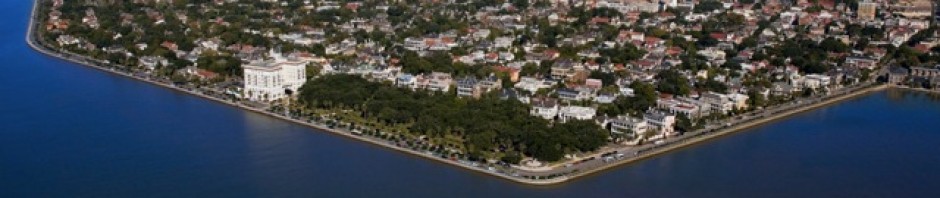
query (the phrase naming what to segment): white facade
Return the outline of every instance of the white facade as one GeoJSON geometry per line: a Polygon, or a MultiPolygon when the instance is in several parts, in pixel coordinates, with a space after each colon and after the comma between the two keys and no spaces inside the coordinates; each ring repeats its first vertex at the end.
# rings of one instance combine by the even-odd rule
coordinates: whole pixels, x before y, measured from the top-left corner
{"type": "Polygon", "coordinates": [[[416,79],[413,75],[407,74],[402,74],[397,77],[395,82],[397,86],[410,89],[415,89],[417,80],[416,79]]]}
{"type": "Polygon", "coordinates": [[[671,113],[679,115],[683,115],[688,118],[693,119],[698,118],[708,113],[706,109],[710,107],[710,104],[698,101],[691,100],[683,98],[675,99],[669,99],[661,98],[657,100],[657,107],[665,110],[671,113]]]}
{"type": "Polygon", "coordinates": [[[244,97],[252,101],[272,101],[280,99],[287,96],[285,92],[288,89],[296,93],[306,80],[306,65],[310,63],[312,59],[293,55],[284,58],[280,53],[271,52],[272,60],[265,60],[253,61],[242,66],[244,70],[244,97]]]}
{"type": "Polygon", "coordinates": [[[453,82],[453,80],[450,74],[446,73],[436,72],[432,72],[429,77],[429,82],[427,86],[427,90],[433,91],[446,92],[450,90],[450,87],[453,82]]]}
{"type": "Polygon", "coordinates": [[[728,95],[717,93],[712,92],[709,92],[702,94],[700,100],[710,105],[710,109],[712,110],[712,113],[719,113],[723,114],[729,112],[735,108],[735,104],[728,95]]]}
{"type": "Polygon", "coordinates": [[[666,113],[653,111],[648,113],[644,114],[644,120],[653,127],[659,130],[659,132],[668,134],[674,132],[674,126],[676,122],[676,116],[666,113]]]}
{"type": "Polygon", "coordinates": [[[540,117],[547,120],[553,120],[556,115],[557,115],[559,111],[559,107],[556,99],[548,98],[533,98],[530,103],[532,104],[532,108],[530,111],[531,115],[540,117]]]}
{"type": "Polygon", "coordinates": [[[554,85],[552,81],[540,80],[535,78],[529,77],[521,77],[519,82],[514,85],[515,88],[528,91],[531,93],[535,93],[540,89],[546,89],[550,88],[554,85]]]}
{"type": "Polygon", "coordinates": [[[569,120],[586,120],[593,119],[596,113],[596,109],[590,107],[572,106],[566,106],[560,108],[558,115],[561,121],[565,122],[569,120]]]}
{"type": "Polygon", "coordinates": [[[617,134],[622,134],[627,136],[632,137],[636,136],[637,134],[641,134],[649,130],[650,128],[649,124],[643,119],[636,118],[625,116],[619,116],[621,117],[614,118],[610,120],[611,126],[611,132],[617,134]]]}
{"type": "Polygon", "coordinates": [[[830,85],[831,83],[831,77],[825,75],[811,74],[810,74],[805,76],[804,81],[804,87],[816,89],[817,88],[826,87],[830,85]]]}
{"type": "Polygon", "coordinates": [[[737,109],[744,109],[748,108],[748,106],[747,102],[749,98],[749,96],[742,94],[738,93],[728,94],[730,100],[734,103],[734,108],[737,109]]]}

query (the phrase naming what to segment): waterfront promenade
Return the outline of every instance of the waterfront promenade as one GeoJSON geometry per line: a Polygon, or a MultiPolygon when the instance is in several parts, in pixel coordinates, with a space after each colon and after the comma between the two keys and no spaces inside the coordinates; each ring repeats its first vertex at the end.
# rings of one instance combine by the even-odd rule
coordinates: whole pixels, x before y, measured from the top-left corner
{"type": "MultiPolygon", "coordinates": [[[[615,162],[604,162],[598,159],[563,168],[553,168],[543,171],[534,171],[530,172],[519,170],[515,172],[502,172],[490,170],[488,166],[445,159],[428,153],[398,146],[391,142],[377,138],[355,135],[351,132],[339,129],[332,129],[324,125],[315,123],[254,107],[217,95],[215,91],[175,85],[165,79],[156,78],[138,75],[130,71],[125,71],[106,63],[79,55],[60,51],[46,46],[38,40],[33,31],[36,25],[35,21],[31,21],[27,36],[27,43],[34,49],[44,54],[88,66],[103,71],[138,80],[236,107],[281,119],[312,127],[346,137],[378,145],[410,154],[461,167],[478,172],[521,183],[538,185],[555,184],[591,174],[603,170],[637,161],[723,135],[738,131],[767,122],[812,109],[884,88],[884,86],[862,86],[843,89],[826,96],[801,100],[792,104],[765,110],[759,113],[736,117],[728,121],[728,125],[713,125],[699,131],[672,138],[663,143],[623,149],[623,153],[635,153],[615,162]],[[548,179],[533,179],[570,172],[574,173],[548,179]]],[[[35,20],[37,16],[38,4],[34,4],[31,20],[35,20]]],[[[590,156],[598,156],[603,153],[612,151],[605,150],[590,156]]]]}

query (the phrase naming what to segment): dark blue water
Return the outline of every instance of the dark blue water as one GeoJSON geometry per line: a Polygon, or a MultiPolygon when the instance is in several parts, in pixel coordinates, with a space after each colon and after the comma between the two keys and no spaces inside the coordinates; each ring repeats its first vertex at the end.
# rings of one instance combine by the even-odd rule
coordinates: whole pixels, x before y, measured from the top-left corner
{"type": "Polygon", "coordinates": [[[558,186],[546,187],[524,186],[405,155],[310,129],[43,56],[28,49],[23,40],[31,0],[4,0],[0,4],[5,10],[0,16],[0,89],[0,197],[376,197],[688,197],[940,197],[940,101],[923,94],[904,92],[882,92],[797,116],[748,131],[558,186]]]}

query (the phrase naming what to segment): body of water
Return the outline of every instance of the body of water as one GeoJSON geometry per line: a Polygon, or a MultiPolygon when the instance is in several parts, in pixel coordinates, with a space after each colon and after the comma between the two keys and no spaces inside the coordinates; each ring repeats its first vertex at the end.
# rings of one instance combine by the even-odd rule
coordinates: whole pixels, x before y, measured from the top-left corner
{"type": "Polygon", "coordinates": [[[25,46],[24,36],[32,0],[7,0],[0,3],[7,10],[0,14],[0,61],[0,197],[376,197],[380,196],[401,197],[940,197],[940,100],[927,94],[893,91],[881,92],[796,116],[737,134],[556,186],[538,187],[521,185],[406,155],[212,102],[41,55],[25,46]]]}

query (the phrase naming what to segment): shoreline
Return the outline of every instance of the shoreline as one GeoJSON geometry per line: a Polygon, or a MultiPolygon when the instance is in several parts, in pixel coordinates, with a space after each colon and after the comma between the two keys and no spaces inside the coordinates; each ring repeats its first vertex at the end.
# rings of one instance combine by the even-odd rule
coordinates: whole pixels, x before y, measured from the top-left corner
{"type": "Polygon", "coordinates": [[[936,90],[920,88],[914,88],[906,86],[902,86],[892,85],[891,88],[892,88],[909,91],[919,92],[931,94],[940,94],[940,90],[936,90]]]}
{"type": "Polygon", "coordinates": [[[666,154],[688,148],[692,146],[715,140],[726,135],[731,135],[742,132],[746,132],[749,129],[772,123],[796,115],[839,103],[846,100],[882,91],[889,87],[886,85],[874,85],[870,87],[861,88],[848,94],[828,99],[777,114],[741,124],[699,137],[686,139],[685,141],[665,146],[637,156],[632,158],[607,164],[601,167],[578,173],[571,178],[574,179],[579,177],[607,171],[620,166],[627,165],[663,154],[666,154]]]}
{"type": "MultiPolygon", "coordinates": [[[[354,134],[348,131],[340,129],[335,129],[282,115],[235,102],[206,95],[198,90],[191,90],[152,79],[124,72],[93,63],[87,60],[96,60],[76,54],[55,52],[54,48],[43,45],[34,33],[38,11],[42,0],[35,0],[28,25],[26,40],[27,45],[34,50],[48,56],[113,74],[145,82],[150,84],[217,102],[230,106],[272,117],[278,119],[304,125],[315,129],[388,149],[394,150],[424,158],[437,162],[456,166],[474,173],[480,173],[522,184],[541,186],[557,185],[602,172],[612,170],[617,167],[630,164],[688,147],[697,144],[712,140],[722,136],[739,132],[801,113],[817,109],[849,99],[883,90],[889,86],[885,85],[876,85],[859,88],[847,94],[823,99],[804,106],[786,110],[770,116],[756,119],[698,136],[681,136],[677,138],[685,138],[677,142],[665,144],[642,153],[625,159],[604,164],[600,166],[549,179],[531,179],[488,170],[484,167],[468,165],[454,160],[445,159],[438,156],[420,151],[394,145],[380,140],[354,134]]],[[[549,169],[546,173],[556,169],[549,169]]],[[[540,171],[532,171],[536,173],[540,171]]]]}

